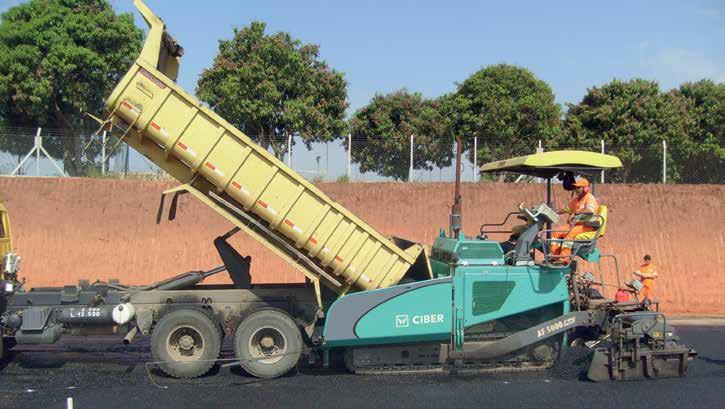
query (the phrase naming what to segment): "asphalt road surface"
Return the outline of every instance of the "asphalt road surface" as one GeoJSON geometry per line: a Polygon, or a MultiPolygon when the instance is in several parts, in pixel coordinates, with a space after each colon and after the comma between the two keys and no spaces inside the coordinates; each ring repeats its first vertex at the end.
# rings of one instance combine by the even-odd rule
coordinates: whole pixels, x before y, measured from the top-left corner
{"type": "Polygon", "coordinates": [[[222,368],[200,379],[190,380],[174,380],[156,374],[148,377],[145,362],[150,360],[148,345],[141,342],[130,348],[95,340],[74,340],[58,350],[25,351],[15,352],[12,360],[0,372],[0,408],[66,408],[68,398],[72,398],[75,409],[98,408],[281,408],[285,407],[296,408],[377,408],[398,407],[417,408],[456,407],[579,408],[724,408],[725,401],[725,327],[679,327],[682,340],[698,349],[699,357],[691,365],[687,377],[642,382],[594,383],[580,379],[578,368],[569,366],[536,373],[514,373],[455,376],[441,374],[365,376],[330,371],[304,370],[281,379],[263,381],[246,376],[239,368],[222,368]]]}

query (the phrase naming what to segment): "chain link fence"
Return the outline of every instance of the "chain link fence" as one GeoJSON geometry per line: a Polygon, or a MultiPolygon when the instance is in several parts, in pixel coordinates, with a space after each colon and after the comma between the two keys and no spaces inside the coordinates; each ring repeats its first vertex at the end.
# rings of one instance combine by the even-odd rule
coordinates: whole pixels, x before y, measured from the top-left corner
{"type": "MultiPolygon", "coordinates": [[[[292,137],[279,154],[282,161],[309,180],[316,182],[374,182],[389,181],[412,182],[452,182],[455,178],[455,144],[451,138],[417,138],[413,135],[397,140],[382,138],[357,139],[347,135],[328,142],[306,144],[301,137],[292,137]]],[[[164,179],[167,175],[152,162],[111,135],[94,135],[94,129],[62,130],[38,128],[0,127],[0,175],[13,176],[51,176],[164,179]]],[[[547,146],[546,140],[530,145],[489,144],[477,138],[469,138],[464,141],[464,154],[462,164],[462,181],[467,182],[498,181],[516,181],[522,179],[514,176],[480,174],[479,167],[488,162],[555,149],[572,149],[601,152],[618,156],[622,161],[624,167],[599,174],[598,182],[613,183],[725,183],[725,162],[722,157],[722,149],[683,149],[663,142],[646,146],[611,146],[595,141],[587,146],[547,146]]]]}

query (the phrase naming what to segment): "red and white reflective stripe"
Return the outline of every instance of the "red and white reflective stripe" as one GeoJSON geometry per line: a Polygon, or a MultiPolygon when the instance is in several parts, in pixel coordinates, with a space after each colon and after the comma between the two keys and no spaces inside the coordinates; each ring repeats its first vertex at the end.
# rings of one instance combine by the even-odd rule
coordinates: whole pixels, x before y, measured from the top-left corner
{"type": "Polygon", "coordinates": [[[302,229],[298,226],[288,219],[286,219],[285,218],[284,223],[289,226],[295,231],[299,233],[302,233],[302,229]]]}
{"type": "Polygon", "coordinates": [[[325,253],[329,253],[330,251],[331,250],[327,247],[323,247],[322,252],[325,253]]]}
{"type": "Polygon", "coordinates": [[[215,165],[212,163],[207,161],[205,164],[205,165],[217,174],[223,177],[225,175],[224,172],[215,165]]]}
{"type": "Polygon", "coordinates": [[[365,281],[369,283],[373,283],[373,280],[363,273],[360,277],[365,281]]]}
{"type": "Polygon", "coordinates": [[[192,156],[196,157],[196,152],[188,146],[183,143],[179,141],[178,143],[177,141],[177,146],[192,156]]]}
{"type": "Polygon", "coordinates": [[[232,186],[241,192],[247,195],[251,194],[250,193],[249,191],[236,181],[232,181],[232,186]]]}
{"type": "Polygon", "coordinates": [[[277,214],[277,210],[276,210],[267,204],[266,202],[259,200],[258,203],[259,205],[267,210],[271,213],[273,214],[277,214]]]}
{"type": "Polygon", "coordinates": [[[127,101],[123,101],[122,104],[124,106],[128,109],[132,111],[134,113],[138,115],[140,114],[140,111],[134,106],[128,102],[127,101]]]}
{"type": "Polygon", "coordinates": [[[314,245],[315,245],[319,242],[318,241],[315,237],[311,236],[309,239],[310,242],[314,245]]]}
{"type": "Polygon", "coordinates": [[[151,122],[150,125],[159,132],[165,137],[169,136],[168,135],[168,132],[159,125],[154,122],[151,122]]]}
{"type": "Polygon", "coordinates": [[[335,260],[341,263],[344,262],[344,259],[339,256],[336,255],[335,258],[335,260]]]}

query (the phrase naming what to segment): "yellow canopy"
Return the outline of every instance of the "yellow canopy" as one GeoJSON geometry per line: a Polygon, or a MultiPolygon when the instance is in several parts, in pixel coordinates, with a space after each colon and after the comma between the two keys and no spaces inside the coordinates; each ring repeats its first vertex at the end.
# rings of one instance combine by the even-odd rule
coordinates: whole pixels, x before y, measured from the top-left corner
{"type": "Polygon", "coordinates": [[[569,170],[579,173],[591,173],[605,169],[617,168],[622,166],[620,159],[615,156],[588,151],[566,150],[552,151],[524,156],[488,163],[481,167],[481,172],[512,172],[547,178],[552,177],[561,172],[569,170]]]}

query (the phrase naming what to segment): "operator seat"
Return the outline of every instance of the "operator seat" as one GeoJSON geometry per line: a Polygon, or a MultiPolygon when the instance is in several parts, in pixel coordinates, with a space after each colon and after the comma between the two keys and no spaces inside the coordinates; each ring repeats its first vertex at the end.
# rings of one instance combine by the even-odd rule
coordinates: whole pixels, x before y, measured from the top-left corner
{"type": "Polygon", "coordinates": [[[596,214],[600,217],[593,218],[589,221],[585,222],[586,226],[592,227],[597,229],[596,231],[592,232],[583,233],[575,237],[575,240],[590,240],[587,242],[575,243],[572,249],[572,255],[583,257],[592,252],[596,246],[599,237],[603,237],[606,231],[608,215],[608,209],[606,205],[599,205],[598,209],[596,214]]]}

